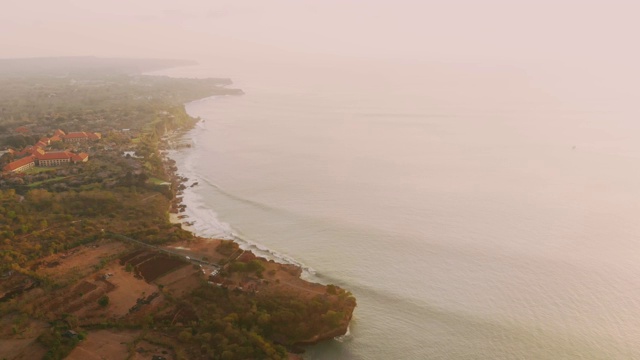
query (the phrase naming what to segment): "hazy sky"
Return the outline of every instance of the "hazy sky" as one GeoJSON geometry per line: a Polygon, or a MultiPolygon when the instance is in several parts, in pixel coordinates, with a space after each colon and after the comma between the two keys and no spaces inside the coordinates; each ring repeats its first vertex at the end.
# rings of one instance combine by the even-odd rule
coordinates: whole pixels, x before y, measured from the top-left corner
{"type": "Polygon", "coordinates": [[[562,98],[577,95],[583,104],[602,98],[622,100],[631,108],[637,108],[635,98],[640,80],[640,54],[636,42],[640,29],[638,0],[278,0],[110,0],[25,0],[10,2],[4,0],[0,20],[0,58],[17,57],[88,55],[111,57],[156,57],[193,59],[215,66],[219,71],[216,75],[237,77],[250,70],[272,66],[282,71],[303,66],[302,72],[323,67],[327,72],[341,67],[332,64],[348,61],[351,69],[366,69],[371,74],[382,73],[374,64],[384,64],[387,70],[416,64],[420,69],[412,73],[438,73],[437,67],[443,64],[491,68],[500,74],[517,73],[518,80],[562,98]]]}
{"type": "Polygon", "coordinates": [[[26,0],[5,2],[0,17],[0,57],[79,55],[193,58],[228,57],[254,57],[272,60],[285,57],[353,57],[377,59],[396,58],[414,61],[450,61],[502,63],[518,63],[526,61],[575,61],[634,64],[640,60],[635,42],[640,26],[636,19],[640,9],[637,1],[609,0],[369,0],[277,0],[273,1],[167,0],[116,0],[106,1],[84,0],[26,0]]]}

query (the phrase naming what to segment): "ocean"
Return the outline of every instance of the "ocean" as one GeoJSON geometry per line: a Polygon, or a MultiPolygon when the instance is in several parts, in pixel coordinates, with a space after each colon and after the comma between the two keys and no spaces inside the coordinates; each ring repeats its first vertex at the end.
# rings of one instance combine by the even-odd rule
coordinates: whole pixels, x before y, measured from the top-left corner
{"type": "Polygon", "coordinates": [[[636,116],[595,93],[579,98],[569,85],[515,70],[467,65],[424,64],[413,68],[401,65],[359,66],[348,63],[313,67],[290,66],[229,70],[210,65],[162,71],[170,76],[230,76],[246,95],[202,99],[186,105],[189,114],[203,118],[187,135],[194,147],[173,152],[181,174],[200,184],[185,191],[186,212],[198,235],[235,239],[261,255],[302,265],[306,279],[336,284],[351,291],[359,301],[348,335],[310,348],[304,357],[319,359],[640,359],[640,166],[639,124],[636,116]]]}

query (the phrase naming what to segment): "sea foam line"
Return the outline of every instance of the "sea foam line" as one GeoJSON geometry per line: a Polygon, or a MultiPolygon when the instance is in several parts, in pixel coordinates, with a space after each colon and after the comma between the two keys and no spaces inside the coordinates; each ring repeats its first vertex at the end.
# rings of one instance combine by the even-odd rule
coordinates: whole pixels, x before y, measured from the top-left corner
{"type": "MultiPolygon", "coordinates": [[[[321,281],[314,269],[285,254],[273,250],[262,244],[252,241],[241,234],[228,223],[221,221],[217,213],[207,205],[203,196],[195,189],[188,186],[183,191],[183,203],[187,206],[184,213],[191,222],[194,234],[201,237],[216,238],[236,241],[243,250],[249,250],[258,256],[280,263],[295,265],[302,269],[302,278],[306,280],[321,281]]],[[[170,151],[167,156],[175,161],[181,176],[188,178],[191,183],[196,181],[200,184],[205,184],[211,187],[213,191],[221,192],[235,199],[237,197],[223,190],[217,185],[198,173],[195,158],[198,143],[197,135],[208,130],[204,124],[197,126],[182,136],[189,136],[193,144],[193,148],[187,148],[170,151]]]]}

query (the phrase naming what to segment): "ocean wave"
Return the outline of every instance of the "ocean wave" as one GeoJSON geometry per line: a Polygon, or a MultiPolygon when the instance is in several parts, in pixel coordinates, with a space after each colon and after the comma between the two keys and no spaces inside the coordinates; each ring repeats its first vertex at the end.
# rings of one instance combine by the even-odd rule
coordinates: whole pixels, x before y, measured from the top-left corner
{"type": "Polygon", "coordinates": [[[338,336],[334,338],[335,340],[342,343],[346,341],[349,341],[353,339],[353,337],[350,330],[350,325],[348,325],[346,333],[344,335],[338,336]]]}
{"type": "MultiPolygon", "coordinates": [[[[229,224],[221,220],[218,215],[206,202],[204,196],[199,194],[199,189],[188,187],[183,192],[182,202],[186,207],[184,214],[192,224],[193,232],[198,236],[236,241],[242,249],[251,251],[256,255],[279,263],[295,265],[302,269],[302,279],[318,282],[325,282],[317,276],[315,269],[302,263],[287,255],[274,250],[264,245],[247,238],[229,224]]],[[[185,135],[191,139],[193,147],[168,152],[168,156],[176,161],[178,168],[179,175],[188,178],[191,183],[198,182],[210,187],[215,191],[234,200],[268,211],[274,211],[278,210],[265,204],[241,197],[227,191],[198,171],[199,165],[197,158],[198,139],[198,133],[206,131],[206,126],[202,125],[194,128],[185,135]]],[[[202,121],[197,124],[204,124],[202,121]]]]}
{"type": "Polygon", "coordinates": [[[242,203],[247,204],[260,209],[267,211],[274,212],[280,210],[266,204],[245,198],[232,193],[224,189],[209,179],[204,176],[201,180],[207,184],[213,187],[216,191],[225,196],[232,199],[242,203]]]}

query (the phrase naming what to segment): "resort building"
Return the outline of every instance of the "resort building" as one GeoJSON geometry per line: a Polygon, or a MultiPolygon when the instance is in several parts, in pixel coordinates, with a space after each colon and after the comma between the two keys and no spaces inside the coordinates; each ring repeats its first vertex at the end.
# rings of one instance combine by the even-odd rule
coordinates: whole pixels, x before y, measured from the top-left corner
{"type": "Polygon", "coordinates": [[[82,153],[76,154],[72,153],[71,162],[76,163],[82,162],[86,162],[88,161],[89,155],[86,153],[82,153]]]}
{"type": "Polygon", "coordinates": [[[12,162],[3,167],[3,171],[8,172],[20,172],[25,171],[35,166],[35,156],[28,156],[12,162]]]}
{"type": "Polygon", "coordinates": [[[69,163],[88,162],[88,154],[84,153],[75,154],[68,151],[61,151],[59,152],[49,152],[42,155],[35,155],[37,166],[43,167],[58,166],[69,163]]]}
{"type": "Polygon", "coordinates": [[[59,135],[64,142],[69,142],[73,143],[84,142],[92,141],[101,139],[101,133],[81,132],[71,132],[65,135],[59,135]]]}
{"type": "Polygon", "coordinates": [[[71,161],[71,153],[65,151],[62,152],[50,152],[36,157],[38,165],[44,167],[57,166],[72,162],[71,161]]]}
{"type": "Polygon", "coordinates": [[[57,129],[54,133],[49,139],[50,144],[51,143],[59,141],[62,141],[62,136],[66,135],[65,134],[63,130],[57,129]]]}
{"type": "Polygon", "coordinates": [[[22,150],[18,152],[13,153],[15,157],[22,157],[30,155],[36,156],[38,154],[42,155],[46,151],[39,146],[27,146],[22,150]]]}
{"type": "Polygon", "coordinates": [[[59,152],[36,152],[32,155],[27,156],[7,164],[2,170],[6,172],[22,172],[27,170],[34,166],[43,167],[53,167],[73,163],[87,162],[90,156],[86,153],[81,153],[77,154],[67,151],[61,151],[59,152]]]}
{"type": "Polygon", "coordinates": [[[50,139],[46,137],[42,137],[35,145],[37,147],[41,147],[43,148],[50,145],[50,139]]]}
{"type": "Polygon", "coordinates": [[[34,146],[28,146],[18,152],[11,150],[7,150],[19,159],[12,162],[3,167],[3,171],[8,172],[23,172],[35,166],[44,167],[53,167],[73,163],[87,162],[89,157],[88,153],[75,153],[68,151],[62,151],[48,152],[44,149],[53,142],[62,141],[75,143],[98,140],[102,137],[99,133],[82,132],[74,132],[67,134],[58,128],[50,138],[44,137],[39,140],[34,146]]]}

